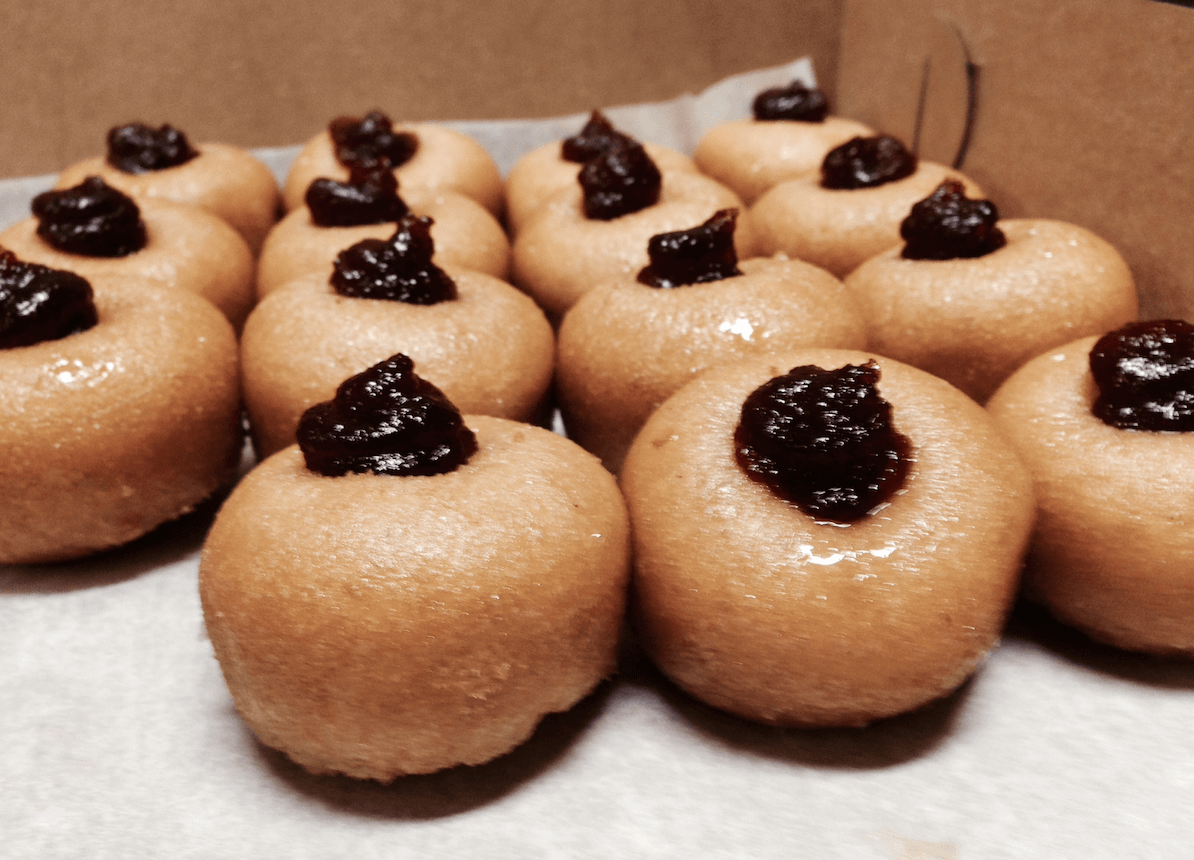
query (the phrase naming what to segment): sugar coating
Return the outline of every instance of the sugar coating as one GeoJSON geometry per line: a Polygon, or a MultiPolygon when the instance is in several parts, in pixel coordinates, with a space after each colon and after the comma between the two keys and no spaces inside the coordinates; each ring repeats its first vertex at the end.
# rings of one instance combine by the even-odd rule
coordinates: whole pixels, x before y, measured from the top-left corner
{"type": "Polygon", "coordinates": [[[205,210],[194,206],[155,199],[143,199],[137,203],[146,228],[147,244],[140,251],[120,258],[93,257],[60,251],[37,235],[38,219],[33,217],[22,220],[0,234],[0,246],[10,249],[22,260],[75,272],[86,278],[124,279],[196,293],[216,305],[236,328],[240,328],[254,303],[254,259],[244,239],[225,221],[205,210]]]}
{"type": "Polygon", "coordinates": [[[1049,220],[1005,219],[997,222],[1007,239],[1006,246],[979,258],[950,260],[910,260],[900,257],[902,246],[888,250],[862,264],[846,278],[846,285],[858,302],[871,329],[870,348],[948,380],[981,403],[1018,367],[1046,350],[1090,334],[1102,334],[1137,318],[1137,296],[1129,266],[1112,246],[1089,231],[1075,225],[1049,220]]]}
{"type": "MultiPolygon", "coordinates": [[[[399,188],[399,194],[414,214],[432,218],[431,235],[435,245],[434,263],[479,271],[501,279],[507,276],[510,263],[510,244],[498,221],[479,204],[467,197],[450,191],[435,191],[416,188],[406,190],[399,188]]],[[[317,225],[313,222],[309,209],[304,205],[284,217],[270,233],[262,250],[257,269],[257,295],[261,299],[282,285],[310,274],[321,274],[325,280],[332,274],[335,257],[343,250],[366,238],[387,239],[395,233],[396,222],[346,227],[317,225]]]]}
{"type": "Polygon", "coordinates": [[[1025,592],[1060,619],[1097,639],[1127,649],[1162,654],[1194,654],[1194,486],[1188,477],[1194,473],[1194,433],[1122,430],[1106,424],[1090,412],[1098,391],[1089,371],[1089,352],[1098,338],[1092,335],[1046,352],[1024,365],[992,397],[987,408],[1032,474],[1040,512],[1025,575],[1025,592]]]}
{"type": "Polygon", "coordinates": [[[431,305],[416,305],[398,301],[346,297],[336,294],[325,276],[312,275],[272,292],[255,308],[242,337],[242,371],[246,403],[257,451],[264,456],[293,443],[299,418],[311,405],[332,398],[339,383],[400,351],[414,360],[417,373],[441,389],[461,411],[526,421],[540,417],[552,377],[554,360],[554,333],[542,313],[530,298],[504,282],[483,274],[449,267],[446,271],[456,284],[459,298],[431,305]]]}
{"type": "Polygon", "coordinates": [[[808,346],[862,348],[867,344],[866,329],[857,306],[840,281],[823,270],[803,262],[756,258],[740,262],[743,275],[718,281],[669,289],[652,288],[629,278],[594,288],[571,308],[560,327],[557,391],[568,436],[598,456],[616,474],[635,435],[654,409],[704,369],[750,356],[808,346]]]}
{"type": "MultiPolygon", "coordinates": [[[[405,197],[408,189],[419,188],[430,191],[453,191],[474,200],[496,217],[503,213],[504,191],[499,169],[483,146],[465,134],[443,126],[422,123],[394,124],[393,131],[414,133],[420,142],[411,160],[393,170],[399,182],[399,193],[405,197]]],[[[300,208],[309,185],[317,178],[327,178],[346,182],[350,171],[336,159],[330,133],[325,129],[308,141],[293,162],[283,187],[283,200],[287,213],[300,208]]]]}
{"type": "Polygon", "coordinates": [[[721,124],[708,131],[697,143],[693,157],[702,172],[732,189],[749,205],[753,203],[765,192],[781,182],[817,174],[827,153],[855,137],[871,137],[875,133],[869,127],[849,119],[831,116],[820,122],[741,119],[721,124]]]}
{"type": "Polygon", "coordinates": [[[242,447],[236,337],[229,323],[210,303],[188,292],[163,290],[147,283],[123,279],[109,284],[98,278],[92,282],[99,321],[93,328],[61,339],[0,351],[0,447],[5,451],[0,463],[0,563],[50,562],[76,558],[128,542],[185,513],[234,478],[242,447]]]}
{"type": "Polygon", "coordinates": [[[893,360],[853,351],[809,349],[713,368],[676,394],[653,414],[631,448],[620,477],[633,525],[637,622],[647,652],[665,673],[692,694],[717,707],[759,722],[778,725],[857,725],[914,709],[956,689],[997,642],[1015,590],[1034,515],[1031,480],[982,408],[943,381],[893,360]],[[910,438],[914,458],[905,486],[883,508],[848,526],[818,522],[747,476],[735,461],[733,437],[745,396],[769,379],[802,365],[835,368],[873,358],[880,364],[879,392],[892,404],[895,429],[910,438]]]}
{"type": "Polygon", "coordinates": [[[749,210],[761,255],[783,254],[821,266],[842,279],[864,261],[901,243],[899,226],[914,204],[928,196],[946,177],[961,180],[969,197],[978,198],[984,196],[978,186],[954,170],[933,162],[920,161],[916,171],[908,177],[871,188],[842,190],[821,188],[819,173],[780,183],[765,193],[749,210]]]}
{"type": "Polygon", "coordinates": [[[137,200],[159,199],[196,205],[211,212],[229,223],[244,239],[254,254],[259,252],[267,233],[275,222],[279,201],[277,182],[268,167],[244,150],[227,144],[205,143],[195,146],[198,156],[178,166],[139,174],[126,173],[110,165],[103,156],[91,157],[64,170],[56,180],[55,189],[73,188],[89,176],[99,176],[109,185],[122,191],[137,200]]]}
{"type": "Polygon", "coordinates": [[[448,474],[425,477],[356,475],[328,478],[308,471],[296,446],[284,450],[260,465],[241,482],[220,511],[202,552],[199,591],[209,634],[238,711],[260,739],[314,772],[335,772],[380,780],[491,760],[526,740],[544,714],[568,709],[614,671],[628,575],[629,536],[625,508],[612,477],[574,443],[542,429],[494,418],[466,416],[480,449],[465,465],[448,474]]]}

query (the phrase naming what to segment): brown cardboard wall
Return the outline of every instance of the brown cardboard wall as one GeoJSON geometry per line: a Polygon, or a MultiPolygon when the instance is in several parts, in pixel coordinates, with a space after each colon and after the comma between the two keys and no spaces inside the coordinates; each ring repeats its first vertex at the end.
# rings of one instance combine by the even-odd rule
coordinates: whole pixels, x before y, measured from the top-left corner
{"type": "Polygon", "coordinates": [[[223,140],[250,147],[303,142],[334,116],[379,107],[403,119],[519,118],[585,111],[597,106],[668,98],[701,88],[726,75],[810,55],[830,86],[837,59],[840,0],[748,0],[731,4],[713,0],[589,0],[472,3],[465,0],[355,0],[344,4],[218,0],[193,3],[134,0],[110,4],[71,0],[3,0],[6,50],[0,53],[0,79],[7,84],[0,105],[0,177],[51,172],[100,149],[106,128],[123,121],[172,122],[198,140],[223,140]]]}
{"type": "Polygon", "coordinates": [[[846,0],[838,81],[840,111],[910,141],[915,138],[922,79],[927,75],[926,98],[919,140],[921,156],[951,162],[963,136],[967,107],[966,55],[977,68],[977,98],[971,142],[962,168],[979,182],[1004,216],[1057,218],[1083,224],[1121,248],[1137,279],[1144,316],[1194,316],[1194,166],[1185,153],[1194,133],[1194,10],[1150,0],[1052,0],[1046,4],[1030,0],[914,0],[893,4],[877,0],[846,0]]]}

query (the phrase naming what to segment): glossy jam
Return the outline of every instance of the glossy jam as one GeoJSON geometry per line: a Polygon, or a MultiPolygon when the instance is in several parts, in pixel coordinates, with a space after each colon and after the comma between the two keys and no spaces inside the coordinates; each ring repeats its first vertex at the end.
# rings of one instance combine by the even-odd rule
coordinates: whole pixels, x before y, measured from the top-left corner
{"type": "Polygon", "coordinates": [[[561,146],[561,155],[564,160],[576,163],[584,163],[604,153],[616,143],[632,143],[634,139],[617,130],[600,111],[593,111],[585,126],[577,134],[562,141],[561,146]]]}
{"type": "Polygon", "coordinates": [[[320,226],[361,226],[396,221],[410,211],[397,192],[398,180],[388,168],[352,168],[347,183],[327,178],[313,180],[304,197],[314,223],[320,226]]]}
{"type": "Polygon", "coordinates": [[[358,167],[368,168],[383,167],[394,169],[408,162],[417,152],[419,142],[417,136],[408,132],[394,132],[391,121],[385,114],[374,110],[361,119],[350,117],[340,117],[329,123],[329,133],[332,139],[335,157],[344,166],[349,168],[358,167]]]}
{"type": "Polygon", "coordinates": [[[851,190],[875,187],[910,176],[917,168],[917,158],[896,138],[884,135],[870,137],[856,137],[830,151],[826,156],[821,166],[821,186],[827,189],[840,190],[851,190]]]}
{"type": "Polygon", "coordinates": [[[37,235],[59,251],[92,257],[121,258],[142,250],[147,242],[147,233],[137,205],[130,197],[107,185],[100,177],[92,176],[70,189],[48,191],[36,196],[31,203],[31,210],[38,219],[37,235]]]}
{"type": "Polygon", "coordinates": [[[10,251],[0,250],[0,349],[30,346],[41,342],[56,340],[93,327],[98,320],[91,286],[85,279],[73,273],[21,261],[10,251]]]}
{"type": "Polygon", "coordinates": [[[434,244],[430,231],[433,221],[429,218],[407,214],[398,221],[397,230],[388,240],[365,239],[342,251],[335,260],[331,284],[338,294],[350,297],[400,301],[412,304],[430,305],[457,298],[456,283],[441,269],[432,263],[434,244]]]}
{"type": "Polygon", "coordinates": [[[583,210],[586,217],[592,220],[611,220],[652,206],[658,201],[661,191],[661,173],[639,142],[615,142],[603,153],[584,164],[578,177],[583,190],[583,210]]]}
{"type": "Polygon", "coordinates": [[[982,257],[1006,245],[1006,237],[997,225],[999,214],[994,202],[983,199],[971,199],[966,197],[963,184],[956,179],[946,179],[930,195],[913,205],[908,216],[901,222],[900,233],[906,243],[900,255],[906,259],[929,260],[943,260],[982,257]]]}
{"type": "Polygon", "coordinates": [[[167,124],[156,129],[141,123],[131,123],[110,129],[107,138],[107,162],[124,173],[139,174],[180,166],[197,157],[200,153],[192,147],[183,132],[167,124]]]}
{"type": "Polygon", "coordinates": [[[740,275],[736,250],[733,243],[738,209],[725,209],[717,212],[704,223],[691,229],[655,235],[648,242],[649,265],[640,271],[637,280],[646,285],[658,288],[669,288],[715,281],[740,275]]]}
{"type": "Polygon", "coordinates": [[[309,408],[301,418],[296,435],[308,469],[329,477],[368,472],[394,476],[433,475],[454,471],[478,450],[474,433],[464,424],[461,414],[436,386],[414,374],[411,358],[399,353],[340,384],[334,399],[309,408]]]}
{"type": "Polygon", "coordinates": [[[1131,323],[1100,338],[1090,352],[1089,360],[1091,372],[1099,391],[1091,411],[1108,425],[1122,429],[1153,431],[1194,431],[1194,326],[1182,319],[1131,323]]]}
{"type": "Polygon", "coordinates": [[[758,94],[752,104],[753,117],[757,120],[764,121],[787,120],[818,123],[823,122],[828,112],[828,103],[826,97],[819,89],[807,87],[797,80],[787,86],[767,89],[758,94]]]}
{"type": "Polygon", "coordinates": [[[737,462],[752,479],[764,484],[780,497],[816,519],[845,523],[856,521],[890,498],[905,483],[911,449],[910,441],[893,427],[891,406],[878,392],[879,367],[874,362],[831,370],[810,366],[797,367],[759,387],[746,398],[734,437],[737,462]]]}

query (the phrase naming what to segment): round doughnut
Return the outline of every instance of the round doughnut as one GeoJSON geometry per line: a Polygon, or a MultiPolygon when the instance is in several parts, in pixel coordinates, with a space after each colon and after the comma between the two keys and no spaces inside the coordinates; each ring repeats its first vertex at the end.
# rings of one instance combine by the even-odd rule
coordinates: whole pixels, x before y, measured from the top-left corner
{"type": "MultiPolygon", "coordinates": [[[[498,221],[474,200],[449,191],[434,191],[418,188],[400,188],[400,196],[415,214],[431,217],[435,223],[430,227],[436,250],[433,262],[481,272],[500,279],[507,276],[510,263],[510,244],[498,221]]],[[[325,282],[332,273],[334,260],[341,251],[366,238],[388,239],[395,231],[395,222],[347,227],[323,227],[314,223],[306,205],[283,217],[267,238],[258,262],[257,293],[259,300],[282,285],[310,274],[322,275],[325,282]]]]}
{"type": "Polygon", "coordinates": [[[569,437],[600,458],[616,474],[634,437],[653,410],[704,369],[750,356],[808,346],[862,348],[867,344],[866,329],[856,305],[840,281],[823,270],[803,262],[756,258],[740,262],[741,275],[712,282],[665,289],[654,288],[628,278],[596,287],[583,296],[566,315],[560,327],[556,384],[560,408],[569,437]]]}
{"type": "MultiPolygon", "coordinates": [[[[533,297],[553,321],[558,321],[580,296],[598,284],[635,276],[648,262],[647,243],[656,234],[685,229],[701,223],[721,209],[742,207],[735,194],[715,181],[694,173],[664,172],[659,200],[655,205],[606,221],[586,218],[582,207],[583,193],[579,184],[558,193],[542,206],[514,240],[511,258],[513,281],[533,297]]],[[[751,221],[742,213],[735,234],[735,244],[740,260],[753,255],[755,244],[751,221]]]]}
{"type": "Polygon", "coordinates": [[[0,234],[0,246],[10,249],[23,260],[75,272],[86,278],[125,279],[198,294],[216,305],[238,330],[254,304],[254,259],[243,238],[225,221],[199,207],[143,197],[137,204],[146,228],[147,245],[129,256],[113,258],[94,257],[60,251],[37,235],[38,219],[33,217],[22,220],[0,234]]]}
{"type": "Polygon", "coordinates": [[[188,292],[166,290],[125,277],[109,281],[97,276],[92,282],[99,322],[90,329],[56,340],[0,351],[0,373],[6,382],[0,394],[0,487],[0,564],[64,561],[124,544],[185,513],[234,478],[242,447],[236,336],[227,320],[208,302],[188,292]]]}
{"type": "MultiPolygon", "coordinates": [[[[511,235],[515,235],[539,208],[562,190],[576,188],[582,164],[564,159],[561,154],[561,142],[556,141],[537,148],[521,157],[508,174],[505,185],[507,222],[511,235]]],[[[642,146],[661,171],[697,172],[697,167],[691,158],[673,149],[645,142],[642,146]]]]}
{"type": "Polygon", "coordinates": [[[700,170],[733,190],[749,206],[768,190],[781,182],[817,174],[826,154],[831,150],[855,137],[869,137],[875,133],[869,127],[849,119],[830,116],[819,122],[743,119],[723,123],[707,131],[697,143],[693,158],[700,170]]]}
{"type": "Polygon", "coordinates": [[[485,274],[447,267],[459,293],[457,299],[423,306],[390,300],[351,298],[336,294],[326,276],[310,275],[273,292],[254,310],[242,336],[242,375],[246,402],[256,448],[263,457],[293,443],[299,418],[308,407],[332,397],[341,382],[399,351],[413,358],[421,376],[440,388],[461,411],[526,421],[541,417],[554,365],[554,333],[533,300],[509,285],[485,274]]]}
{"type": "Polygon", "coordinates": [[[100,176],[107,184],[124,192],[138,201],[156,199],[196,205],[213,213],[231,225],[243,238],[254,255],[259,252],[266,235],[276,220],[279,198],[277,182],[268,167],[241,148],[222,143],[203,143],[195,146],[200,155],[181,165],[139,174],[126,173],[109,164],[103,156],[91,157],[67,168],[56,180],[55,188],[62,189],[73,187],[89,176],[100,176]]]}
{"type": "Polygon", "coordinates": [[[427,477],[352,474],[330,478],[308,470],[297,446],[285,449],[256,467],[225,502],[206,541],[200,566],[200,592],[207,629],[238,710],[259,738],[315,773],[334,772],[380,780],[491,760],[526,740],[544,714],[568,709],[613,671],[625,600],[629,542],[626,510],[611,476],[575,444],[547,430],[494,418],[466,415],[480,450],[453,472],[427,477]]]}
{"type": "Polygon", "coordinates": [[[783,254],[821,266],[841,279],[866,260],[900,244],[899,226],[913,204],[930,195],[945,178],[961,180],[969,197],[983,197],[979,187],[949,167],[921,160],[915,172],[907,177],[874,187],[846,190],[826,189],[821,186],[819,173],[780,183],[765,193],[749,210],[761,255],[783,254]]]}
{"type": "Polygon", "coordinates": [[[914,260],[901,257],[902,246],[892,248],[863,263],[846,278],[846,286],[856,299],[870,327],[870,348],[946,379],[981,403],[1018,367],[1041,352],[1079,337],[1114,329],[1137,317],[1137,297],[1131,273],[1119,253],[1108,243],[1083,228],[1059,221],[1004,219],[997,223],[1008,241],[1001,249],[977,258],[945,260],[914,260]]]}
{"type": "MultiPolygon", "coordinates": [[[[483,146],[465,134],[444,126],[424,123],[394,124],[393,131],[413,133],[419,139],[418,147],[411,159],[394,170],[404,198],[408,189],[455,192],[476,201],[496,218],[502,215],[504,200],[504,188],[499,170],[483,146]]],[[[325,128],[306,143],[293,162],[283,187],[283,200],[286,211],[290,212],[304,205],[304,197],[311,182],[322,176],[344,182],[349,178],[349,170],[337,161],[329,131],[325,128]]]]}
{"type": "Polygon", "coordinates": [[[1090,412],[1098,390],[1090,374],[1089,354],[1098,337],[1086,337],[1049,351],[1028,362],[1005,382],[988,403],[989,411],[1032,474],[1040,511],[1025,574],[1026,596],[1048,608],[1057,618],[1094,638],[1127,649],[1162,654],[1194,654],[1194,486],[1188,478],[1194,471],[1194,433],[1124,430],[1106,424],[1090,412]]]}
{"type": "Polygon", "coordinates": [[[632,519],[637,624],[647,653],[665,673],[690,693],[716,707],[769,725],[852,726],[911,710],[955,690],[997,642],[1016,586],[1033,519],[1031,480],[982,408],[945,382],[894,360],[852,351],[809,349],[712,368],[663,404],[648,421],[629,452],[620,479],[632,519]],[[751,478],[736,464],[734,434],[745,398],[763,383],[796,367],[811,365],[831,369],[872,359],[879,363],[879,392],[892,404],[895,429],[910,439],[912,463],[902,490],[860,520],[846,525],[817,521],[751,478]]]}

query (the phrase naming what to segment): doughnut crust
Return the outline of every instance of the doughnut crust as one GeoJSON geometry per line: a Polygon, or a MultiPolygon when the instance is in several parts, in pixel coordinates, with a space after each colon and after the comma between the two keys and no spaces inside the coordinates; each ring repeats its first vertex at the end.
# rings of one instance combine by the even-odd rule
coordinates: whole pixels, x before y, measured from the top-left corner
{"type": "MultiPolygon", "coordinates": [[[[586,292],[596,285],[635,276],[649,262],[647,246],[651,236],[698,226],[720,209],[741,208],[741,202],[729,189],[699,174],[680,172],[663,173],[660,200],[653,206],[607,221],[586,218],[583,209],[583,192],[579,185],[560,192],[543,205],[515,239],[512,251],[513,282],[530,294],[555,322],[586,292]]],[[[749,219],[741,212],[735,234],[735,245],[740,260],[754,255],[755,240],[749,219]]]]}
{"type": "Polygon", "coordinates": [[[842,279],[864,261],[901,243],[899,228],[913,204],[927,197],[947,177],[963,182],[967,196],[978,199],[984,196],[978,186],[954,170],[933,162],[920,161],[916,171],[905,178],[871,188],[840,190],[821,188],[819,171],[803,178],[781,182],[763,195],[749,210],[761,255],[783,254],[821,266],[842,279]]]}
{"type": "Polygon", "coordinates": [[[1033,476],[1040,513],[1025,574],[1026,596],[1048,608],[1057,618],[1099,640],[1127,649],[1159,654],[1194,655],[1194,487],[1189,478],[1194,472],[1194,433],[1126,430],[1107,425],[1090,412],[1098,391],[1089,370],[1089,352],[1098,338],[1090,336],[1050,351],[1030,361],[1008,379],[989,401],[988,409],[1033,476]]]}
{"type": "Polygon", "coordinates": [[[909,260],[901,257],[902,245],[866,261],[846,278],[846,285],[857,300],[871,328],[870,348],[946,379],[981,403],[1018,367],[1044,351],[1083,336],[1104,333],[1137,318],[1137,297],[1131,273],[1115,248],[1084,228],[1058,221],[1007,219],[997,222],[1007,239],[1007,245],[980,258],[948,260],[909,260]]]}
{"type": "Polygon", "coordinates": [[[62,339],[0,351],[0,375],[6,381],[0,394],[0,486],[0,563],[29,563],[67,560],[124,544],[185,513],[234,477],[242,446],[236,339],[230,324],[210,303],[192,294],[124,280],[106,284],[98,278],[92,282],[99,321],[93,328],[62,339]]]}
{"type": "MultiPolygon", "coordinates": [[[[473,200],[452,192],[399,188],[399,194],[414,214],[433,218],[431,234],[435,244],[434,262],[439,265],[452,265],[485,273],[501,279],[508,275],[510,260],[510,244],[497,220],[473,200]]],[[[259,300],[280,286],[311,274],[322,275],[324,282],[332,275],[334,259],[341,251],[366,238],[388,239],[396,229],[395,222],[347,227],[323,227],[314,223],[308,208],[304,205],[288,214],[270,233],[262,250],[257,269],[257,292],[259,300]]]]}
{"type": "MultiPolygon", "coordinates": [[[[512,168],[505,182],[507,224],[512,235],[516,235],[522,227],[538,209],[560,191],[576,187],[582,164],[564,159],[561,153],[562,142],[557,141],[537,148],[523,156],[512,168]]],[[[673,149],[650,143],[643,143],[646,153],[662,172],[678,171],[696,173],[697,167],[691,158],[673,149]]]]}
{"type": "Polygon", "coordinates": [[[668,397],[706,368],[754,355],[811,346],[863,348],[867,341],[862,316],[841,282],[823,270],[803,262],[756,258],[740,262],[741,276],[669,289],[658,289],[627,279],[593,288],[567,313],[559,331],[557,393],[568,436],[603,459],[605,466],[617,474],[631,442],[650,414],[668,397]]]}
{"type": "Polygon", "coordinates": [[[122,279],[195,293],[215,304],[239,331],[254,303],[254,259],[243,238],[225,221],[199,207],[154,199],[143,199],[138,202],[147,235],[146,247],[136,253],[120,258],[92,257],[60,251],[37,235],[38,219],[33,216],[15,224],[0,234],[0,245],[13,251],[20,259],[74,272],[86,278],[122,279]]]}
{"type": "Polygon", "coordinates": [[[420,376],[438,386],[461,411],[527,421],[540,415],[551,382],[554,360],[554,334],[547,320],[531,299],[508,284],[484,274],[448,268],[458,290],[458,299],[430,305],[339,296],[325,278],[314,274],[273,292],[254,310],[242,336],[242,370],[246,404],[257,450],[262,457],[293,443],[299,418],[308,407],[331,398],[343,380],[400,351],[414,360],[420,376]]]}
{"type": "MultiPolygon", "coordinates": [[[[503,212],[504,190],[499,170],[483,146],[468,136],[451,128],[426,123],[394,124],[394,132],[413,132],[418,138],[418,148],[410,160],[394,170],[402,195],[407,189],[419,188],[431,191],[451,191],[473,199],[498,219],[503,212]]],[[[336,159],[330,133],[325,129],[307,142],[292,164],[283,188],[283,200],[287,213],[300,208],[310,183],[321,176],[346,182],[350,171],[336,159]]]]}
{"type": "Polygon", "coordinates": [[[259,738],[310,770],[388,781],[401,774],[426,773],[459,764],[480,764],[508,751],[529,737],[543,715],[571,707],[614,670],[628,574],[628,525],[625,508],[612,478],[580,447],[544,429],[493,418],[466,416],[480,449],[467,463],[451,473],[426,477],[352,475],[330,478],[308,471],[296,445],[264,461],[240,483],[221,510],[202,551],[200,593],[209,635],[237,708],[259,738]]]}
{"type": "Polygon", "coordinates": [[[908,711],[955,690],[996,643],[1014,593],[1033,518],[1031,481],[982,408],[943,381],[890,359],[843,350],[804,350],[712,368],[669,400],[649,420],[629,452],[621,481],[632,519],[638,625],[649,656],[679,685],[711,705],[759,722],[777,725],[851,726],[908,711]],[[873,359],[881,366],[880,393],[892,404],[895,429],[911,439],[913,461],[904,487],[883,507],[848,526],[818,522],[748,477],[735,461],[733,435],[745,396],[769,379],[803,364],[834,368],[873,359]]]}
{"type": "Polygon", "coordinates": [[[68,167],[57,179],[55,188],[62,189],[73,187],[92,175],[100,176],[107,184],[122,191],[137,200],[158,199],[196,205],[213,213],[227,222],[240,234],[254,254],[258,253],[267,233],[275,221],[279,202],[277,182],[268,167],[244,150],[227,144],[205,143],[194,146],[200,155],[178,166],[139,174],[126,173],[110,165],[103,156],[95,156],[68,167]]]}
{"type": "Polygon", "coordinates": [[[831,150],[855,137],[871,137],[874,133],[869,127],[849,119],[829,116],[823,122],[741,119],[721,124],[708,131],[697,143],[693,158],[701,171],[735,191],[749,206],[768,190],[781,182],[817,174],[826,154],[831,150]]]}

